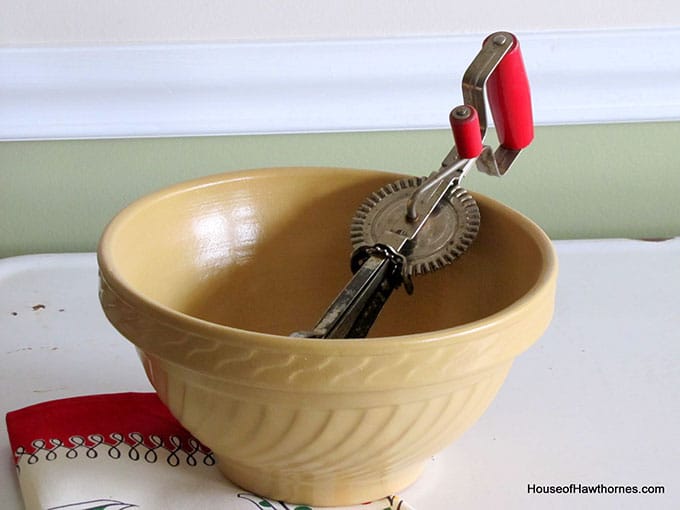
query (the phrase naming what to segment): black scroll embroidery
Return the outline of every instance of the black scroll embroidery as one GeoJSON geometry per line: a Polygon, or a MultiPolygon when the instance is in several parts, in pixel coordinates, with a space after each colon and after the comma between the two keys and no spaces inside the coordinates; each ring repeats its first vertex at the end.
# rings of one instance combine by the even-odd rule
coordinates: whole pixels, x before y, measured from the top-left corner
{"type": "Polygon", "coordinates": [[[119,433],[112,433],[109,437],[114,443],[108,447],[107,453],[110,458],[117,459],[121,458],[121,452],[119,446],[124,443],[124,435],[119,433]]]}
{"type": "Polygon", "coordinates": [[[136,432],[132,432],[126,435],[119,433],[111,433],[107,438],[100,434],[91,434],[86,437],[75,435],[68,438],[67,443],[55,438],[47,439],[34,439],[31,443],[31,447],[19,446],[15,450],[16,465],[19,470],[19,461],[23,458],[27,464],[32,465],[43,459],[47,461],[53,461],[62,456],[70,460],[78,458],[82,454],[91,459],[96,459],[104,451],[110,459],[121,459],[127,445],[127,457],[134,462],[141,461],[151,464],[164,460],[169,466],[176,467],[184,463],[189,466],[194,467],[201,465],[213,467],[216,463],[213,453],[192,436],[184,440],[178,436],[170,436],[165,439],[160,436],[152,434],[145,438],[143,434],[136,432]]]}

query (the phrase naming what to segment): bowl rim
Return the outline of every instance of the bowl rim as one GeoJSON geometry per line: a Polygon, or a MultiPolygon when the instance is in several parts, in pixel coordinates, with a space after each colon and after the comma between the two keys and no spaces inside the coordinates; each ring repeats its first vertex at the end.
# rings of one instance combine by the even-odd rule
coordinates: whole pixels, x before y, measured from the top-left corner
{"type": "Polygon", "coordinates": [[[495,208],[512,219],[534,240],[541,256],[542,266],[535,282],[523,295],[504,308],[480,319],[453,327],[418,333],[359,339],[321,339],[292,337],[243,329],[207,321],[173,309],[134,291],[112,262],[112,244],[116,233],[121,226],[140,211],[156,202],[181,193],[191,192],[204,187],[247,179],[266,178],[275,172],[292,171],[302,174],[321,171],[383,175],[388,179],[397,180],[411,175],[380,170],[321,166],[285,166],[256,168],[223,172],[185,181],[165,187],[136,199],[117,213],[106,226],[98,243],[96,253],[100,280],[122,301],[164,325],[180,331],[186,331],[189,324],[194,334],[220,341],[228,342],[232,333],[241,338],[245,335],[258,347],[270,350],[280,350],[283,346],[287,348],[340,351],[349,344],[362,351],[376,352],[400,349],[406,344],[417,346],[445,340],[449,342],[462,342],[485,330],[498,329],[519,319],[531,304],[540,304],[545,298],[552,299],[556,283],[558,268],[557,254],[551,240],[541,228],[525,215],[494,199],[475,192],[470,193],[487,207],[495,208]]]}

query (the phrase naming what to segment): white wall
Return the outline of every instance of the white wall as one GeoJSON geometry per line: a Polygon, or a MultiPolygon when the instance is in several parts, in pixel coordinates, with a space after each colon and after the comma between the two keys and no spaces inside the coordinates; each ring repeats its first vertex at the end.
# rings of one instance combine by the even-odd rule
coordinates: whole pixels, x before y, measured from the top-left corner
{"type": "Polygon", "coordinates": [[[441,0],[100,0],[0,0],[0,46],[108,44],[146,42],[329,39],[366,38],[395,36],[444,35],[467,33],[481,34],[502,29],[520,32],[614,28],[647,28],[680,26],[680,3],[676,0],[577,0],[563,1],[525,0],[521,3],[507,0],[465,1],[441,0]]]}

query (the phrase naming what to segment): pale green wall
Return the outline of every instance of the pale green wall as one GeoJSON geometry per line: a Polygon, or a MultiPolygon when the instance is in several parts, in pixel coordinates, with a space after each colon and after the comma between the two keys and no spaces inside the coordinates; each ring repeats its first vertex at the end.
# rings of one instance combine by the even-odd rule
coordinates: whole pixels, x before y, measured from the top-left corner
{"type": "MultiPolygon", "coordinates": [[[[0,143],[0,257],[29,253],[73,251],[92,251],[105,224],[120,208],[143,194],[177,181],[227,170],[268,166],[307,165],[363,167],[426,174],[435,169],[452,144],[448,131],[419,131],[413,132],[362,133],[183,138],[25,142],[0,143]]],[[[670,237],[680,235],[680,122],[556,127],[539,127],[535,141],[503,180],[475,173],[464,181],[468,188],[497,198],[531,217],[554,238],[633,237],[670,237]]]]}

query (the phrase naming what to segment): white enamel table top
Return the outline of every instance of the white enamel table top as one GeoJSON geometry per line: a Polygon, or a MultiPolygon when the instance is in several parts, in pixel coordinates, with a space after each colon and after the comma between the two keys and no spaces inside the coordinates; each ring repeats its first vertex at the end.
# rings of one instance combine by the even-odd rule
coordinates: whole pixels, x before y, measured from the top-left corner
{"type": "MultiPolygon", "coordinates": [[[[488,412],[460,439],[431,461],[421,479],[401,495],[418,510],[473,509],[531,509],[678,508],[680,504],[680,237],[663,243],[626,240],[557,241],[560,269],[554,321],[542,339],[517,359],[507,380],[488,412]],[[539,494],[544,486],[566,487],[572,492],[580,484],[582,490],[608,491],[614,486],[664,486],[665,494],[539,494]]],[[[105,320],[97,298],[97,268],[94,254],[31,255],[0,260],[0,413],[38,402],[83,394],[151,390],[133,348],[105,320]]],[[[0,491],[3,509],[23,509],[3,419],[0,426],[0,491]]]]}

